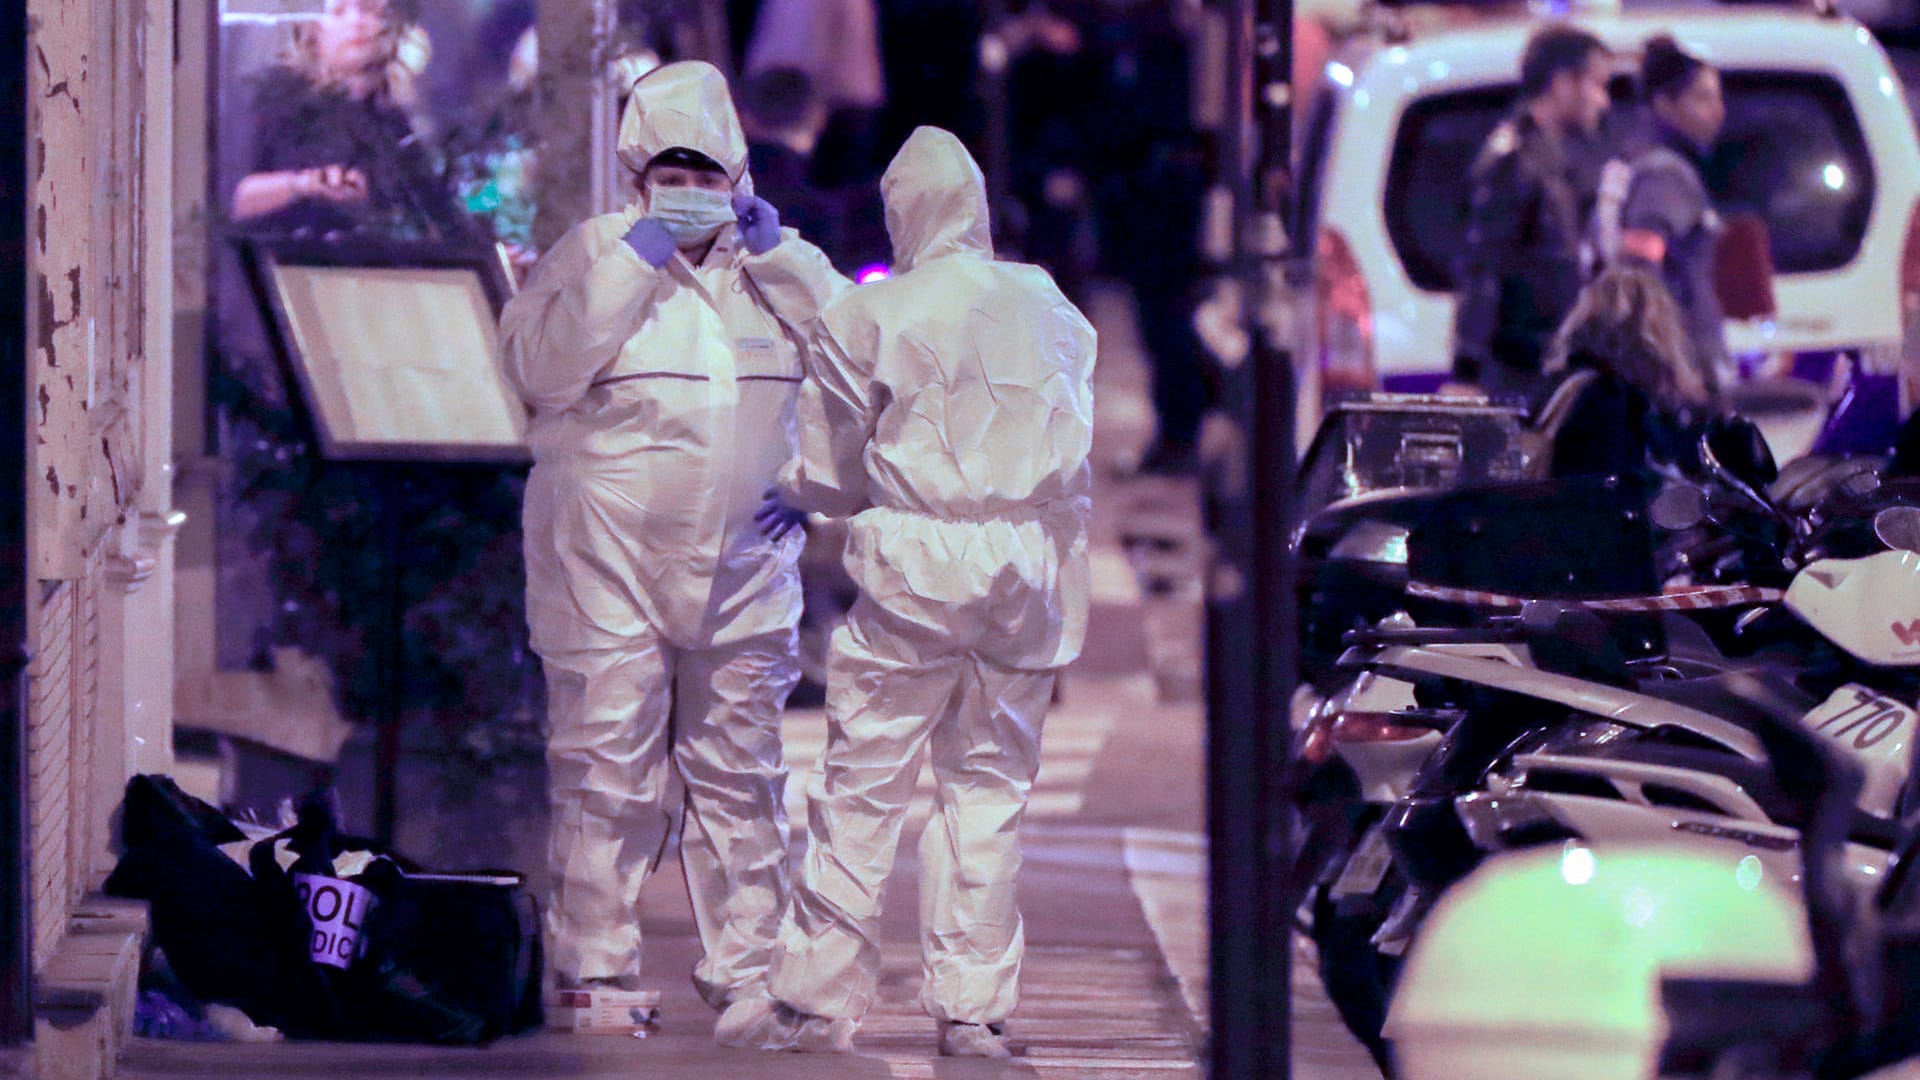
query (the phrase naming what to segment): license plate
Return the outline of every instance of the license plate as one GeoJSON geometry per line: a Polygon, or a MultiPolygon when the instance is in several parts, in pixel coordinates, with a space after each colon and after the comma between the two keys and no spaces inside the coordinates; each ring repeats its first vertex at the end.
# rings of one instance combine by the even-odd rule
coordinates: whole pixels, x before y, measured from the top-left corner
{"type": "Polygon", "coordinates": [[[1392,863],[1392,856],[1385,839],[1383,827],[1377,824],[1370,828],[1335,882],[1332,891],[1332,899],[1336,901],[1354,896],[1372,895],[1379,887],[1392,863]]]}

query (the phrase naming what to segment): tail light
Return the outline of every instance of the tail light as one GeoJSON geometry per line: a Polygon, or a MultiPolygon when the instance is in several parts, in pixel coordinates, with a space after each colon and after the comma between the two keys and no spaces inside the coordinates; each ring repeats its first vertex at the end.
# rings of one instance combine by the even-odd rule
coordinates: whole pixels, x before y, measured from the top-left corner
{"type": "Polygon", "coordinates": [[[1377,743],[1414,741],[1433,733],[1431,728],[1397,723],[1393,713],[1348,712],[1339,715],[1333,725],[1331,736],[1335,743],[1377,743]]]}
{"type": "Polygon", "coordinates": [[[1903,417],[1920,401],[1920,202],[1916,202],[1910,216],[1901,259],[1899,296],[1903,333],[1900,362],[1902,376],[1899,380],[1901,399],[1898,405],[1899,415],[1903,417]]]}
{"type": "Polygon", "coordinates": [[[1725,316],[1730,319],[1744,321],[1775,317],[1777,313],[1770,237],[1765,219],[1758,214],[1740,213],[1727,215],[1716,243],[1714,285],[1725,316]]]}
{"type": "Polygon", "coordinates": [[[1322,765],[1333,756],[1333,724],[1321,716],[1315,716],[1304,729],[1295,753],[1297,758],[1312,766],[1322,765]]]}
{"type": "Polygon", "coordinates": [[[1392,713],[1357,711],[1344,712],[1329,708],[1317,710],[1303,727],[1295,749],[1296,757],[1311,765],[1323,764],[1333,756],[1337,744],[1370,744],[1415,741],[1431,733],[1432,728],[1408,725],[1396,722],[1399,717],[1392,713]]]}
{"type": "Polygon", "coordinates": [[[1903,250],[1900,271],[1900,299],[1903,322],[1911,328],[1920,318],[1920,202],[1916,202],[1910,217],[1903,250]]]}
{"type": "Polygon", "coordinates": [[[1367,285],[1351,245],[1339,231],[1323,226],[1318,232],[1315,263],[1316,341],[1323,399],[1334,391],[1375,389],[1377,384],[1374,360],[1373,322],[1367,285]]]}

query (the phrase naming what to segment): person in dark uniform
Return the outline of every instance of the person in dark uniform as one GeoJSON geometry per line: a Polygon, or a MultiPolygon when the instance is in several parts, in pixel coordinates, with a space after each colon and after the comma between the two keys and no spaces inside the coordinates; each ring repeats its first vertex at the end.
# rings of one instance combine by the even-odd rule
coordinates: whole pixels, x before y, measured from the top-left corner
{"type": "Polygon", "coordinates": [[[1632,159],[1630,187],[1621,213],[1620,247],[1623,264],[1645,266],[1657,271],[1681,310],[1692,347],[1694,361],[1710,379],[1727,361],[1723,315],[1714,280],[1715,249],[1721,223],[1703,176],[1703,166],[1725,122],[1726,110],[1717,69],[1682,50],[1671,36],[1659,35],[1646,43],[1640,81],[1653,118],[1653,144],[1632,159]]]}
{"type": "MultiPolygon", "coordinates": [[[[401,58],[414,5],[408,0],[327,0],[317,19],[296,25],[282,57],[251,80],[251,109],[234,111],[222,139],[229,147],[220,179],[229,186],[228,235],[237,238],[329,238],[352,234],[397,239],[464,239],[484,234],[458,207],[414,128],[407,108],[413,97],[415,73],[401,58]]],[[[282,396],[264,319],[232,248],[221,245],[219,342],[231,368],[273,401],[282,396]]]]}
{"type": "Polygon", "coordinates": [[[1455,274],[1458,304],[1454,332],[1454,376],[1498,394],[1529,396],[1539,381],[1542,359],[1555,332],[1574,303],[1582,283],[1586,215],[1593,202],[1597,175],[1587,167],[1588,144],[1599,132],[1608,107],[1609,52],[1596,37],[1572,26],[1554,23],[1533,34],[1522,58],[1520,100],[1513,114],[1492,131],[1472,170],[1467,238],[1455,274]]]}

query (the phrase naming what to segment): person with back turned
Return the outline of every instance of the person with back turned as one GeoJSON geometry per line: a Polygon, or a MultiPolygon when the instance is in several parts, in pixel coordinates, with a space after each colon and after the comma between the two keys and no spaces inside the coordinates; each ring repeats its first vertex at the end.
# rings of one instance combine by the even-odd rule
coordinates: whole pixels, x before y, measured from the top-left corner
{"type": "Polygon", "coordinates": [[[1010,1057],[1003,1024],[1016,1006],[1025,935],[1015,893],[1022,819],[1040,761],[1041,732],[1059,670],[1079,654],[1086,634],[1091,582],[1087,548],[1095,332],[1042,268],[994,260],[983,175],[956,136],[923,126],[908,139],[883,176],[881,191],[900,274],[848,292],[828,309],[801,401],[801,455],[782,473],[783,488],[797,505],[851,520],[846,564],[861,593],[832,643],[828,676],[828,744],[809,796],[809,843],[770,980],[776,1007],[730,1039],[739,1045],[843,1052],[876,995],[882,897],[924,754],[930,749],[936,787],[934,815],[921,840],[922,1005],[939,1024],[938,1049],[947,1056],[1010,1057]]]}

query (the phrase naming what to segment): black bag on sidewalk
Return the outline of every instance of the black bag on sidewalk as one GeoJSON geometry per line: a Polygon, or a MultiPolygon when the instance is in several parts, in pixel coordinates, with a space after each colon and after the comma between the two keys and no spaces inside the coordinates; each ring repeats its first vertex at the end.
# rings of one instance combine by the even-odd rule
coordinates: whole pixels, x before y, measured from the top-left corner
{"type": "Polygon", "coordinates": [[[297,1004],[297,1017],[286,1033],[295,1038],[410,1041],[468,1045],[539,1028],[544,1020],[540,997],[542,964],[539,909],[519,874],[509,871],[432,874],[364,839],[335,834],[324,803],[309,799],[295,828],[255,844],[249,861],[282,941],[296,942],[304,953],[315,930],[312,917],[332,914],[310,905],[275,857],[275,846],[284,840],[300,857],[292,871],[330,875],[334,857],[361,850],[377,856],[364,872],[343,880],[370,891],[376,899],[359,928],[361,949],[344,970],[308,961],[320,992],[297,1004]]]}
{"type": "MultiPolygon", "coordinates": [[[[142,775],[130,780],[122,810],[123,856],[105,885],[109,894],[148,901],[155,939],[185,988],[200,1001],[235,1005],[257,1024],[278,1028],[290,1038],[471,1044],[535,1029],[542,1024],[540,910],[517,873],[432,874],[365,839],[338,835],[329,802],[319,793],[303,801],[295,827],[251,845],[244,869],[220,847],[247,837],[218,810],[187,794],[167,777],[142,775]],[[310,911],[332,921],[336,909],[309,906],[293,875],[308,873],[310,894],[326,890],[337,855],[358,850],[376,856],[363,872],[343,880],[373,894],[373,907],[355,911],[360,946],[335,953],[345,968],[315,961],[316,929],[310,911]],[[283,843],[300,858],[291,869],[281,867],[275,849],[283,843]]],[[[332,903],[340,897],[358,891],[335,887],[332,903]]]]}

